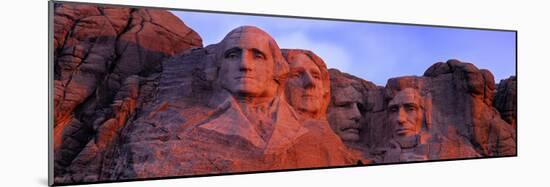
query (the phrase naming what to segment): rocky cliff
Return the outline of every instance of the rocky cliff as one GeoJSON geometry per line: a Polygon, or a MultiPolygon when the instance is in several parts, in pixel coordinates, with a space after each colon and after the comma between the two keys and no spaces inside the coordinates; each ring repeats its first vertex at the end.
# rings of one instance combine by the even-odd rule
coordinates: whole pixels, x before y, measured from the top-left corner
{"type": "Polygon", "coordinates": [[[202,42],[200,36],[172,14],[163,10],[103,7],[99,7],[88,5],[56,4],[54,10],[54,92],[54,134],[55,166],[56,173],[61,173],[94,136],[112,136],[112,133],[104,134],[97,134],[98,129],[111,129],[115,134],[115,129],[125,121],[135,109],[137,103],[129,98],[136,98],[137,91],[131,87],[139,83],[139,77],[147,77],[162,71],[161,62],[175,54],[194,47],[202,47],[202,42]]]}

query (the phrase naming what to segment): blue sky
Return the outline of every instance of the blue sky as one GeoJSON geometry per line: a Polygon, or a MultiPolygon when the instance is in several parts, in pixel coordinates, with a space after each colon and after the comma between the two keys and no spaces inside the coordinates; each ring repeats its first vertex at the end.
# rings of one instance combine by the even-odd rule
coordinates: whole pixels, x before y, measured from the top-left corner
{"type": "Polygon", "coordinates": [[[515,74],[515,42],[515,33],[511,32],[417,26],[390,24],[303,19],[242,15],[176,11],[171,11],[187,25],[199,33],[205,46],[220,42],[227,33],[238,26],[251,25],[261,28],[273,37],[281,48],[294,48],[311,50],[322,58],[329,68],[335,68],[373,82],[378,85],[384,86],[388,78],[409,75],[422,75],[426,69],[436,62],[444,62],[449,59],[456,59],[475,64],[478,68],[488,69],[494,74],[497,83],[503,79],[515,74]]]}

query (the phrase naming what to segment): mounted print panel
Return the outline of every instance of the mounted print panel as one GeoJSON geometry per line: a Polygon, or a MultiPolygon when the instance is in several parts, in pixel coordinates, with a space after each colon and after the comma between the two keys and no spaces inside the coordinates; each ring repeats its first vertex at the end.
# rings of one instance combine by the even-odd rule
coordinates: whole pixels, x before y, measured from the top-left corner
{"type": "Polygon", "coordinates": [[[513,156],[517,155],[517,126],[516,31],[344,20],[153,8],[66,2],[51,2],[50,30],[51,72],[53,114],[50,126],[51,185],[63,185],[277,171],[359,166],[513,156]]]}

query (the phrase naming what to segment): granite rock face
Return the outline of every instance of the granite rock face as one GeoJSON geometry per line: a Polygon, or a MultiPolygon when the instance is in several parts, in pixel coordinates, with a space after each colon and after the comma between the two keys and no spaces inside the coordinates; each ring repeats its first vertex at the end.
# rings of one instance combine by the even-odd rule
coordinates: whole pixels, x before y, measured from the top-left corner
{"type": "Polygon", "coordinates": [[[498,112],[493,106],[493,101],[495,90],[494,76],[487,70],[483,69],[479,69],[470,63],[463,63],[456,60],[450,60],[445,63],[437,63],[431,66],[423,75],[430,78],[428,84],[433,100],[432,113],[432,124],[441,131],[450,130],[436,125],[437,124],[454,124],[454,127],[459,135],[468,139],[479,153],[484,156],[516,155],[516,150],[515,129],[501,118],[498,112]]]}
{"type": "Polygon", "coordinates": [[[131,121],[121,133],[122,143],[115,148],[111,166],[102,168],[102,173],[107,175],[99,176],[99,180],[125,179],[227,173],[346,165],[355,164],[356,158],[330,129],[326,121],[302,118],[290,105],[284,96],[285,80],[289,70],[288,65],[274,40],[266,32],[254,27],[247,26],[237,28],[228,34],[220,43],[201,49],[194,50],[165,62],[163,67],[172,69],[163,72],[160,78],[157,99],[145,108],[136,120],[131,121]],[[262,67],[258,67],[254,61],[263,61],[262,65],[270,68],[266,75],[262,73],[262,67]],[[265,82],[258,84],[247,77],[264,78],[265,82]],[[264,56],[259,60],[257,52],[264,56]]]}
{"type": "Polygon", "coordinates": [[[515,76],[512,76],[507,79],[501,80],[497,87],[493,105],[500,113],[502,119],[509,123],[516,130],[517,110],[517,80],[515,76]]]}
{"type": "Polygon", "coordinates": [[[190,49],[162,62],[163,71],[146,76],[130,76],[117,94],[112,108],[122,115],[109,119],[101,125],[95,137],[88,143],[57,181],[61,183],[105,181],[125,179],[129,179],[256,171],[351,165],[357,164],[360,159],[358,153],[348,149],[331,129],[327,121],[322,118],[309,118],[295,111],[288,102],[284,91],[289,70],[288,64],[273,39],[266,33],[254,27],[240,27],[231,32],[222,42],[202,48],[190,49]],[[265,58],[261,61],[270,61],[273,71],[268,71],[271,75],[257,73],[261,69],[246,61],[249,48],[260,49],[265,58]],[[262,82],[265,86],[242,80],[243,76],[265,76],[267,82],[262,82]],[[234,60],[233,56],[226,56],[236,48],[240,48],[234,55],[243,55],[242,61],[228,62],[234,60]],[[253,91],[257,88],[262,90],[260,95],[254,95],[243,91],[253,91]],[[238,81],[220,84],[229,79],[238,81]],[[233,64],[240,64],[232,70],[233,64]],[[238,86],[229,87],[232,83],[238,86]]]}
{"type": "Polygon", "coordinates": [[[382,124],[383,116],[380,116],[384,110],[383,101],[383,87],[377,86],[373,83],[335,69],[330,69],[331,99],[327,113],[329,122],[332,128],[342,139],[348,146],[364,151],[380,142],[377,141],[383,141],[383,137],[379,136],[383,133],[383,126],[378,127],[378,124],[382,124]]]}
{"type": "Polygon", "coordinates": [[[88,142],[95,137],[101,147],[115,135],[115,129],[119,129],[132,114],[141,101],[137,101],[137,95],[141,94],[137,88],[140,84],[144,84],[141,77],[147,77],[162,71],[161,62],[167,58],[187,49],[198,47],[202,47],[202,41],[199,35],[170,13],[166,11],[151,9],[119,8],[63,3],[54,5],[54,63],[54,135],[55,167],[56,174],[63,173],[72,161],[88,142]]]}
{"type": "MultiPolygon", "coordinates": [[[[423,76],[408,76],[389,79],[385,87],[376,86],[369,82],[336,70],[329,70],[330,74],[332,94],[331,104],[328,110],[328,119],[334,130],[349,147],[362,151],[364,158],[373,160],[377,163],[464,158],[479,157],[516,155],[515,127],[503,120],[507,116],[512,116],[511,112],[515,112],[516,108],[513,104],[515,97],[515,83],[513,78],[502,81],[497,92],[492,74],[487,70],[479,69],[470,63],[461,62],[457,60],[448,61],[436,63],[427,69],[423,76]],[[392,118],[391,100],[403,90],[405,90],[404,96],[397,101],[406,103],[408,97],[415,98],[413,104],[417,106],[418,113],[412,115],[418,116],[418,131],[414,136],[404,137],[397,136],[396,130],[403,130],[407,125],[407,119],[392,118]],[[509,113],[501,112],[502,118],[496,107],[503,111],[509,109],[509,113]],[[357,129],[346,132],[349,127],[357,129]],[[339,112],[339,108],[346,109],[339,112]]],[[[414,121],[409,123],[412,126],[416,125],[414,121]]]]}
{"type": "Polygon", "coordinates": [[[169,12],[157,10],[99,7],[64,4],[55,6],[55,91],[55,128],[55,182],[59,184],[180,176],[354,165],[365,164],[516,155],[516,82],[514,77],[502,81],[496,86],[491,72],[457,60],[436,63],[427,69],[423,76],[390,77],[386,85],[381,86],[335,69],[327,69],[324,60],[308,49],[280,49],[274,39],[266,32],[253,26],[237,27],[218,43],[203,47],[200,36],[169,12]]]}
{"type": "Polygon", "coordinates": [[[282,49],[282,53],[289,65],[290,72],[287,81],[285,92],[286,97],[289,102],[298,113],[305,118],[326,120],[327,110],[331,98],[331,94],[329,73],[326,64],[321,58],[311,51],[298,49],[282,49]]]}

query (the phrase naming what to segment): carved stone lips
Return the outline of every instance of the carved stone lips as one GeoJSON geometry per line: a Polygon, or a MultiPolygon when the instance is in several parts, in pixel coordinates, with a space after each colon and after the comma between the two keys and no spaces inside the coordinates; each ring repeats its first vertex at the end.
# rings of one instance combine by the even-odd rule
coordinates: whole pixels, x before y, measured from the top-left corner
{"type": "Polygon", "coordinates": [[[307,98],[312,99],[318,98],[314,95],[312,94],[306,94],[302,95],[303,98],[307,98]]]}
{"type": "Polygon", "coordinates": [[[252,76],[246,75],[242,75],[244,76],[239,76],[235,77],[235,79],[240,80],[246,79],[250,79],[254,80],[254,77],[252,76]]]}
{"type": "Polygon", "coordinates": [[[355,128],[346,128],[348,129],[343,129],[342,131],[347,133],[351,133],[358,134],[359,133],[359,129],[355,128]]]}
{"type": "Polygon", "coordinates": [[[404,135],[409,133],[413,133],[414,131],[413,129],[407,128],[400,128],[396,130],[396,133],[399,135],[404,135]]]}
{"type": "Polygon", "coordinates": [[[344,127],[340,128],[342,132],[353,133],[358,134],[361,128],[360,126],[356,125],[351,125],[344,127]]]}

